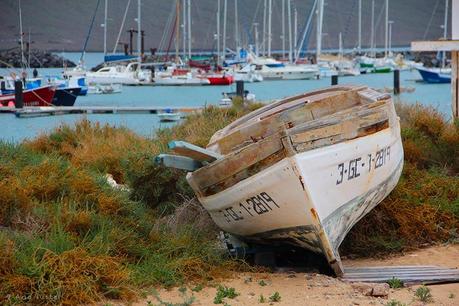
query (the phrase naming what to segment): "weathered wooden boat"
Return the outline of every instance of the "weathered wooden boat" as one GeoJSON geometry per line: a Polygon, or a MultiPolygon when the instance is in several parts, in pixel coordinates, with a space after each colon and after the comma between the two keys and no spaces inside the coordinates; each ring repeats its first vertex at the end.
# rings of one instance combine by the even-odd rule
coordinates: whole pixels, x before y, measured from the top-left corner
{"type": "Polygon", "coordinates": [[[401,141],[399,121],[390,95],[380,93],[364,86],[335,86],[291,97],[265,106],[237,120],[213,135],[206,149],[181,142],[173,142],[169,145],[176,155],[161,154],[156,161],[166,166],[191,170],[186,178],[202,204],[220,228],[247,242],[266,244],[288,244],[301,247],[322,254],[338,276],[344,274],[338,248],[351,228],[388,195],[398,182],[403,166],[403,150],[401,141]]]}

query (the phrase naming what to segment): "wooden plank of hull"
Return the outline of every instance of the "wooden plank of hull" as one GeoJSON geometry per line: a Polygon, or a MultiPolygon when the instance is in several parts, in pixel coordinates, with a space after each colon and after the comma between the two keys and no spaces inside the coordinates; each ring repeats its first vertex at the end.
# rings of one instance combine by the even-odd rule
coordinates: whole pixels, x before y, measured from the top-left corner
{"type": "Polygon", "coordinates": [[[194,171],[202,167],[202,163],[198,161],[192,159],[188,157],[178,156],[179,155],[159,154],[155,159],[155,163],[159,165],[164,165],[162,166],[173,168],[189,171],[194,171]]]}
{"type": "Polygon", "coordinates": [[[223,157],[223,156],[219,154],[212,151],[207,150],[195,145],[188,143],[184,141],[172,141],[167,145],[172,151],[178,155],[185,156],[201,162],[211,162],[223,157]]]}
{"type": "Polygon", "coordinates": [[[190,184],[193,186],[199,186],[200,190],[223,181],[227,178],[232,176],[277,152],[283,149],[281,138],[278,133],[275,137],[255,143],[238,151],[226,155],[224,159],[219,159],[210,165],[197,170],[192,175],[189,180],[190,184]]]}
{"type": "Polygon", "coordinates": [[[236,120],[235,121],[216,133],[212,138],[209,143],[212,143],[219,138],[226,135],[230,131],[235,128],[242,125],[246,122],[268,111],[288,102],[304,98],[313,96],[321,93],[328,92],[356,90],[364,90],[368,87],[364,86],[333,86],[322,89],[320,89],[297,95],[283,99],[277,101],[269,104],[242,117],[236,120]]]}
{"type": "Polygon", "coordinates": [[[299,125],[287,131],[292,143],[281,138],[281,134],[277,133],[257,143],[253,143],[238,151],[225,156],[221,161],[212,164],[196,172],[190,177],[190,181],[198,192],[207,195],[218,192],[235,184],[239,181],[248,177],[277,161],[282,157],[304,151],[372,134],[388,127],[387,101],[381,101],[371,108],[361,106],[352,108],[332,116],[299,125]],[[263,165],[240,174],[244,169],[252,166],[263,160],[263,165]],[[287,146],[281,144],[281,142],[289,142],[287,146]],[[285,148],[284,152],[279,152],[285,148]]]}
{"type": "Polygon", "coordinates": [[[355,93],[363,87],[352,87],[351,90],[342,90],[324,91],[318,92],[313,95],[302,95],[283,100],[281,104],[275,103],[278,106],[283,106],[276,110],[274,107],[268,108],[262,113],[256,113],[260,116],[249,116],[245,121],[240,121],[238,125],[229,125],[233,128],[226,128],[216,133],[212,138],[207,148],[223,154],[224,154],[252,142],[265,138],[280,129],[285,125],[290,128],[301,122],[315,119],[338,112],[351,107],[359,103],[358,97],[355,93]]]}

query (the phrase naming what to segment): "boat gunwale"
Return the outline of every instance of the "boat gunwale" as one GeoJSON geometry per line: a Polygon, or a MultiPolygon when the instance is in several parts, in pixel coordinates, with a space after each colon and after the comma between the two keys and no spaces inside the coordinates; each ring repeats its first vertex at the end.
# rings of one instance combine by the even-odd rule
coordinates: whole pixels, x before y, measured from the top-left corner
{"type": "Polygon", "coordinates": [[[285,128],[257,142],[254,142],[234,151],[215,161],[195,171],[188,176],[189,183],[200,196],[208,196],[218,193],[259,172],[279,161],[279,158],[269,158],[273,155],[288,157],[306,151],[354,139],[368,136],[391,127],[390,116],[396,116],[392,106],[392,99],[385,99],[367,104],[355,106],[349,109],[307,122],[310,126],[316,123],[316,127],[310,127],[306,129],[300,125],[289,129],[285,128]],[[342,133],[330,133],[324,132],[314,134],[319,128],[326,128],[331,126],[344,127],[342,133]],[[305,141],[297,141],[296,136],[309,132],[313,135],[305,141]],[[268,151],[262,148],[268,148],[272,151],[268,151]],[[260,153],[253,156],[256,151],[260,153]],[[253,169],[259,170],[254,173],[253,169]],[[343,126],[343,122],[348,126],[343,126]]]}

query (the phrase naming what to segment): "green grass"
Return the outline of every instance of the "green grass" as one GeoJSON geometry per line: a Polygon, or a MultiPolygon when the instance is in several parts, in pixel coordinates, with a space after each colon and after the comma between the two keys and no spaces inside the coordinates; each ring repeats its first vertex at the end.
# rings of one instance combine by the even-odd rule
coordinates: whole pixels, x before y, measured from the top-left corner
{"type": "Polygon", "coordinates": [[[425,302],[425,303],[433,301],[433,297],[430,290],[431,289],[424,285],[418,287],[415,292],[414,294],[416,298],[420,300],[421,302],[425,302]]]}
{"type": "Polygon", "coordinates": [[[401,302],[394,299],[391,300],[384,305],[388,306],[406,306],[406,304],[401,302]]]}
{"type": "Polygon", "coordinates": [[[267,301],[265,297],[264,297],[262,293],[259,297],[258,301],[260,302],[258,303],[266,303],[267,301]]]}
{"type": "Polygon", "coordinates": [[[263,280],[261,280],[257,283],[261,286],[265,286],[268,284],[263,280]]]}
{"type": "Polygon", "coordinates": [[[386,253],[393,253],[416,248],[420,246],[437,242],[453,242],[458,240],[457,230],[459,226],[459,120],[453,122],[447,121],[437,110],[417,105],[410,106],[403,104],[397,104],[397,111],[401,119],[402,136],[405,160],[404,167],[399,183],[391,194],[379,205],[353,227],[343,242],[340,253],[344,255],[369,256],[386,253]]]}
{"type": "Polygon", "coordinates": [[[403,288],[404,286],[404,285],[403,281],[397,278],[393,277],[393,278],[387,281],[386,283],[389,284],[390,288],[395,289],[403,288]]]}
{"type": "Polygon", "coordinates": [[[225,286],[219,285],[217,289],[216,295],[214,298],[214,304],[226,304],[224,300],[226,298],[233,299],[238,296],[240,295],[240,294],[236,292],[235,288],[231,287],[227,287],[225,286]]]}
{"type": "Polygon", "coordinates": [[[132,298],[138,288],[157,285],[172,286],[191,281],[207,282],[225,275],[238,265],[227,259],[222,251],[216,247],[215,228],[208,216],[196,202],[182,172],[159,168],[152,161],[154,156],[166,147],[167,141],[172,138],[207,139],[218,125],[223,126],[235,119],[243,110],[220,110],[209,108],[201,115],[193,115],[185,125],[159,132],[157,139],[144,139],[123,128],[114,128],[82,121],[73,126],[63,126],[50,133],[20,144],[0,143],[0,225],[9,230],[0,232],[0,264],[8,268],[0,269],[0,303],[7,302],[5,296],[15,300],[27,295],[33,304],[46,303],[55,298],[55,302],[64,304],[91,303],[106,297],[124,299],[132,298]],[[128,186],[130,191],[117,190],[110,187],[104,178],[106,173],[111,173],[117,182],[128,186]],[[83,274],[90,267],[92,272],[88,278],[67,273],[64,262],[71,268],[78,264],[83,274]],[[186,209],[178,210],[186,204],[186,209]]]}
{"type": "Polygon", "coordinates": [[[280,302],[281,300],[281,294],[280,296],[279,292],[276,291],[276,292],[272,294],[269,298],[269,301],[272,302],[280,302]]]}

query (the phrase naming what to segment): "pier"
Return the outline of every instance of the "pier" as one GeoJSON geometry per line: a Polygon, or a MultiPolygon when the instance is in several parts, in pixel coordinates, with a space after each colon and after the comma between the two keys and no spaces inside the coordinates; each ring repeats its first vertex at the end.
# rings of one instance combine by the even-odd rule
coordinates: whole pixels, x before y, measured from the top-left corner
{"type": "Polygon", "coordinates": [[[19,118],[24,118],[59,115],[72,114],[145,114],[174,113],[182,113],[184,114],[202,110],[202,107],[152,107],[146,106],[142,107],[126,106],[91,106],[69,107],[28,107],[20,108],[0,107],[0,113],[10,113],[14,114],[19,118]]]}

